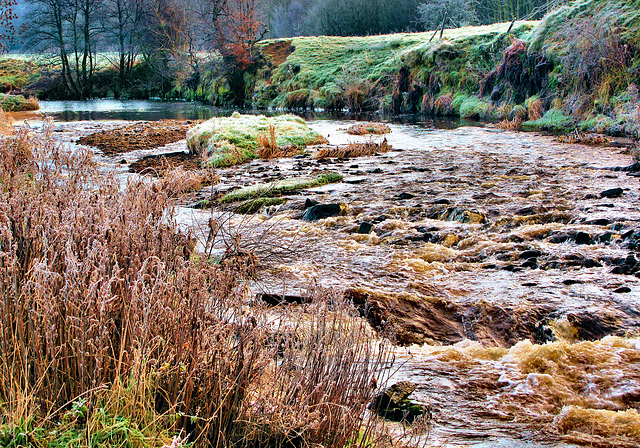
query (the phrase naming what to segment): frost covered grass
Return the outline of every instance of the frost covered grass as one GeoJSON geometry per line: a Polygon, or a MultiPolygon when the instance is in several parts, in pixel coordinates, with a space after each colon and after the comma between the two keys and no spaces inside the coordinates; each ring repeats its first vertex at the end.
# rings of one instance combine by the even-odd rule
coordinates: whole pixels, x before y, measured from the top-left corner
{"type": "Polygon", "coordinates": [[[30,111],[34,111],[40,108],[38,101],[35,99],[28,99],[21,95],[10,95],[0,94],[0,104],[3,111],[8,112],[30,111]]]}
{"type": "Polygon", "coordinates": [[[326,139],[310,128],[302,118],[292,115],[284,115],[273,117],[267,117],[263,115],[242,115],[236,112],[230,117],[213,118],[193,128],[187,135],[187,144],[192,153],[201,153],[206,152],[209,164],[217,167],[238,165],[259,156],[260,143],[264,135],[274,133],[275,139],[274,147],[303,149],[309,145],[325,143],[326,139]]]}
{"type": "Polygon", "coordinates": [[[239,201],[244,201],[257,198],[276,197],[295,192],[300,190],[317,187],[334,183],[339,182],[344,178],[341,174],[330,172],[311,177],[298,177],[283,179],[274,182],[249,186],[230,193],[222,197],[220,203],[227,203],[239,201]]]}
{"type": "MultiPolygon", "coordinates": [[[[300,309],[267,309],[246,296],[246,284],[262,257],[248,251],[240,234],[218,242],[226,246],[223,258],[215,259],[196,251],[194,238],[180,230],[173,216],[173,200],[182,182],[163,182],[140,178],[121,188],[120,181],[97,170],[90,151],[81,148],[70,154],[53,141],[50,121],[41,132],[25,129],[0,140],[0,335],[4,348],[0,363],[0,445],[10,447],[164,447],[289,446],[293,441],[300,446],[359,447],[376,440],[380,435],[373,421],[367,420],[365,410],[375,391],[370,387],[387,358],[353,307],[323,289],[308,293],[310,306],[300,309]]],[[[219,238],[219,223],[210,222],[212,238],[219,238]]],[[[185,176],[180,171],[167,177],[185,176]]]]}

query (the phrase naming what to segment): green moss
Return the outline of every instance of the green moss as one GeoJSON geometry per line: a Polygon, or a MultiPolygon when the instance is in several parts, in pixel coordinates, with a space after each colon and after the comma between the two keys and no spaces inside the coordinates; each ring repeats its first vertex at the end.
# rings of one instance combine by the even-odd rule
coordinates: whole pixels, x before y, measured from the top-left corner
{"type": "Polygon", "coordinates": [[[300,190],[317,187],[333,183],[340,182],[344,177],[337,173],[331,172],[312,177],[299,177],[283,179],[275,182],[250,186],[230,193],[220,199],[220,203],[229,203],[239,201],[253,200],[257,198],[272,198],[295,192],[300,190]]]}
{"type": "Polygon", "coordinates": [[[248,200],[239,205],[234,211],[235,213],[240,214],[254,214],[264,207],[280,205],[286,203],[286,199],[282,198],[274,197],[261,197],[254,199],[248,200]]]}
{"type": "Polygon", "coordinates": [[[453,110],[456,111],[459,116],[463,118],[484,119],[491,119],[496,115],[495,108],[486,100],[474,95],[458,94],[454,96],[452,103],[453,110]]]}
{"type": "Polygon", "coordinates": [[[304,120],[296,116],[290,115],[285,115],[274,117],[268,117],[261,115],[241,115],[236,112],[230,117],[215,118],[202,123],[191,130],[187,136],[187,143],[192,153],[207,152],[209,164],[215,166],[229,166],[241,164],[257,157],[259,135],[268,133],[271,125],[275,126],[276,142],[279,147],[285,147],[294,145],[301,148],[311,144],[321,143],[326,141],[321,135],[309,128],[304,120]]]}
{"type": "Polygon", "coordinates": [[[555,132],[570,132],[575,126],[575,119],[566,115],[563,111],[552,108],[544,114],[544,116],[538,120],[524,122],[521,127],[526,130],[545,130],[555,132]]]}
{"type": "Polygon", "coordinates": [[[39,110],[39,105],[37,100],[33,99],[27,99],[21,95],[10,95],[0,94],[0,103],[2,106],[2,110],[6,112],[27,111],[39,110]]]}
{"type": "MultiPolygon", "coordinates": [[[[279,94],[269,102],[274,107],[289,107],[308,92],[308,106],[336,109],[348,106],[349,91],[365,86],[376,85],[377,100],[366,103],[367,108],[387,103],[385,96],[392,93],[393,87],[391,80],[396,76],[401,67],[408,67],[419,81],[426,82],[432,73],[447,73],[442,76],[445,84],[457,89],[461,87],[475,93],[478,89],[478,72],[491,69],[502,56],[502,51],[509,45],[505,33],[510,24],[496,24],[487,26],[462,28],[445,30],[443,41],[435,39],[429,43],[433,33],[405,33],[377,36],[355,37],[300,37],[262,42],[258,46],[266,51],[272,44],[290,41],[294,50],[281,65],[268,67],[271,83],[278,86],[279,94]]],[[[530,22],[518,27],[514,32],[517,36],[529,31],[535,22],[530,22]]],[[[264,104],[260,98],[261,92],[255,92],[254,100],[264,104]]],[[[371,88],[362,89],[369,92],[371,88]]]]}

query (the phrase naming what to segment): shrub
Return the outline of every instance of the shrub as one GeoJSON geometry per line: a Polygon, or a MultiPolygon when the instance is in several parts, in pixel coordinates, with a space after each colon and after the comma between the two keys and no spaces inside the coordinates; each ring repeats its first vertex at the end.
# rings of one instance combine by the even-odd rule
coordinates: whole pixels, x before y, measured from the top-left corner
{"type": "Polygon", "coordinates": [[[0,94],[0,102],[3,111],[7,112],[30,111],[34,111],[40,108],[38,101],[35,99],[28,99],[21,95],[10,95],[0,94]]]}

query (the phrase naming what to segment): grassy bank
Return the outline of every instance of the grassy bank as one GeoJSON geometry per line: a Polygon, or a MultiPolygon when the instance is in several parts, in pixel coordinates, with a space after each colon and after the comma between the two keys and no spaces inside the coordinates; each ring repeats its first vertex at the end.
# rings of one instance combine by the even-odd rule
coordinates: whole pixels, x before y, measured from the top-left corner
{"type": "Polygon", "coordinates": [[[637,106],[640,96],[637,85],[640,80],[639,54],[640,40],[640,1],[577,0],[552,12],[539,22],[518,22],[507,35],[510,23],[446,30],[441,39],[439,33],[419,33],[364,37],[304,37],[262,42],[260,49],[266,63],[254,78],[253,105],[289,109],[321,109],[447,115],[504,122],[505,126],[513,128],[542,129],[563,132],[574,130],[636,136],[638,132],[637,106]]]}
{"type": "Polygon", "coordinates": [[[34,111],[39,109],[39,104],[37,100],[32,98],[28,99],[21,95],[14,95],[0,94],[0,105],[3,111],[6,112],[34,111]]]}

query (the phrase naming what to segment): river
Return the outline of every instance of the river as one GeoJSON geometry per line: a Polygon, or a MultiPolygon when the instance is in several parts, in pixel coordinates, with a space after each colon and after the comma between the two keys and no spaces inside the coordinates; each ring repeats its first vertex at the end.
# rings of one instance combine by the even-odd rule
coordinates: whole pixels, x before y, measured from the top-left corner
{"type": "MultiPolygon", "coordinates": [[[[433,425],[427,442],[435,446],[514,447],[555,446],[638,446],[640,442],[640,338],[640,281],[636,274],[636,238],[640,238],[639,178],[611,168],[630,166],[634,161],[624,148],[559,143],[553,136],[503,130],[476,123],[426,120],[416,117],[388,118],[392,132],[386,137],[394,150],[385,154],[348,160],[300,158],[253,162],[245,166],[216,170],[221,182],[190,197],[178,211],[178,219],[205,243],[207,222],[214,212],[192,208],[192,204],[237,187],[331,169],[344,175],[344,181],[292,195],[286,205],[270,208],[252,217],[216,212],[230,233],[242,234],[243,244],[254,249],[264,268],[251,290],[281,296],[300,296],[317,287],[363,295],[394,311],[392,327],[402,335],[392,379],[416,382],[415,399],[432,407],[433,425]],[[307,198],[322,203],[345,203],[348,214],[311,223],[296,218],[307,198]],[[362,222],[374,225],[371,233],[356,232],[362,222]],[[612,197],[601,192],[621,187],[622,191],[612,197]]],[[[191,103],[92,101],[88,102],[42,102],[42,111],[56,120],[56,138],[72,147],[79,136],[118,126],[129,120],[206,119],[222,112],[191,103]]],[[[308,115],[310,126],[326,136],[333,145],[362,140],[345,133],[353,118],[308,115]]],[[[128,164],[146,155],[186,149],[184,141],[155,150],[95,157],[105,170],[115,170],[126,180],[128,164]]]]}

